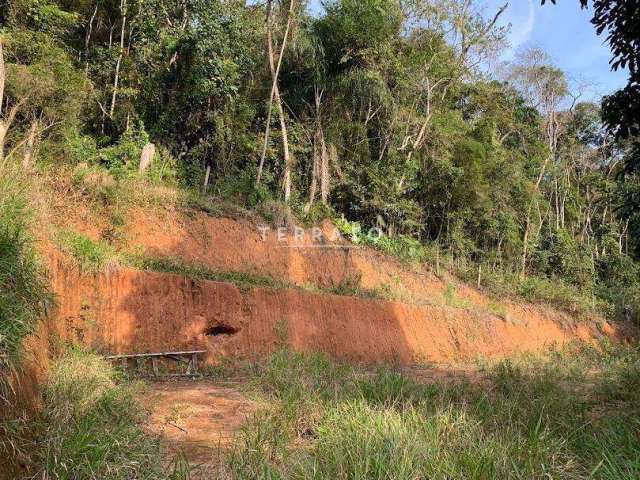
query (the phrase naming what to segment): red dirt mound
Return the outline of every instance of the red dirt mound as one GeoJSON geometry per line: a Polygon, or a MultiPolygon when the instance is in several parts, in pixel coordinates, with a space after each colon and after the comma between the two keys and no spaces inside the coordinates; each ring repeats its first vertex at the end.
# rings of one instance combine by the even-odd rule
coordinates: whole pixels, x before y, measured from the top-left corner
{"type": "Polygon", "coordinates": [[[239,220],[212,217],[200,211],[181,212],[166,210],[161,213],[135,210],[128,221],[128,243],[132,249],[145,252],[150,255],[176,257],[190,263],[204,265],[216,270],[250,273],[270,276],[276,279],[285,280],[301,286],[310,284],[321,287],[333,287],[345,284],[356,285],[365,290],[385,292],[389,297],[404,303],[435,305],[450,304],[445,297],[452,292],[456,303],[500,311],[506,318],[527,316],[526,310],[556,317],[561,322],[571,322],[569,316],[539,305],[521,305],[508,299],[501,301],[499,305],[478,290],[462,283],[450,276],[438,277],[428,266],[408,265],[370,248],[355,248],[351,243],[338,238],[337,228],[328,219],[315,229],[296,232],[293,228],[282,230],[272,227],[267,231],[260,221],[239,220]]]}
{"type": "Polygon", "coordinates": [[[272,290],[259,288],[243,289],[231,284],[195,280],[175,275],[143,272],[125,269],[108,274],[86,277],[67,267],[59,256],[52,262],[51,275],[59,306],[53,320],[63,337],[75,339],[105,353],[139,353],[194,348],[206,348],[208,362],[215,363],[226,357],[254,358],[275,350],[285,343],[300,351],[321,351],[336,357],[360,363],[395,362],[406,364],[429,361],[446,361],[475,358],[479,356],[500,357],[518,352],[538,350],[575,339],[590,341],[601,335],[595,328],[558,321],[558,317],[530,308],[520,308],[519,315],[505,319],[483,311],[437,306],[419,306],[384,301],[310,293],[299,289],[272,290]]]}

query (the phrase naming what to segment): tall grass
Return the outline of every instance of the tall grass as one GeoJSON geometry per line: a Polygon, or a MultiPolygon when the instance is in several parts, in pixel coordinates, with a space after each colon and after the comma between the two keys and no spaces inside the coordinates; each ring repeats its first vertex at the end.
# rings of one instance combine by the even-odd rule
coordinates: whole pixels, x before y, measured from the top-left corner
{"type": "Polygon", "coordinates": [[[543,358],[501,362],[486,371],[487,382],[480,385],[464,382],[449,384],[422,385],[389,369],[382,369],[372,374],[332,362],[320,356],[307,356],[284,352],[278,354],[256,371],[256,385],[270,403],[245,426],[238,445],[228,459],[229,474],[234,478],[353,479],[548,479],[623,479],[640,478],[640,393],[638,389],[640,352],[635,349],[581,348],[543,358]]]}
{"type": "Polygon", "coordinates": [[[174,475],[165,471],[158,437],[145,432],[146,414],[135,398],[135,387],[130,384],[120,382],[109,364],[98,356],[77,350],[71,350],[56,362],[52,369],[43,393],[44,407],[40,422],[41,426],[35,446],[34,474],[37,478],[58,479],[143,479],[182,478],[184,473],[174,475]]]}
{"type": "Polygon", "coordinates": [[[70,229],[60,229],[55,236],[55,240],[59,248],[64,252],[75,262],[82,272],[92,274],[100,273],[116,266],[118,262],[115,249],[105,242],[101,240],[95,241],[82,234],[70,229]]]}
{"type": "Polygon", "coordinates": [[[31,331],[37,319],[41,314],[47,297],[47,291],[35,255],[29,230],[31,218],[25,192],[25,185],[20,178],[19,173],[9,166],[0,166],[0,369],[15,361],[23,338],[31,331]]]}

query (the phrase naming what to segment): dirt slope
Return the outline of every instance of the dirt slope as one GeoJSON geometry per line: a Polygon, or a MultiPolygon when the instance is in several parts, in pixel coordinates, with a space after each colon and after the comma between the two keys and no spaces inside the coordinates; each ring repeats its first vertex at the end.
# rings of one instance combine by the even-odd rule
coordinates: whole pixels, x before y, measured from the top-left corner
{"type": "MultiPolygon", "coordinates": [[[[169,256],[213,269],[266,275],[298,285],[334,286],[357,278],[364,289],[383,289],[399,301],[374,300],[314,293],[300,289],[241,288],[231,284],[195,280],[175,275],[122,269],[95,276],[82,275],[58,253],[50,249],[52,285],[59,301],[51,323],[64,338],[73,338],[106,353],[137,353],[188,348],[205,348],[209,353],[206,360],[214,364],[227,356],[255,358],[286,344],[303,351],[322,351],[339,358],[362,363],[389,362],[409,363],[506,356],[516,352],[537,350],[576,339],[589,341],[604,335],[615,336],[620,332],[600,319],[580,324],[565,314],[540,306],[502,302],[497,316],[492,301],[473,288],[440,279],[426,268],[410,268],[371,249],[352,249],[347,242],[335,238],[334,227],[326,221],[321,227],[322,239],[314,238],[309,231],[302,240],[289,233],[285,244],[274,229],[264,234],[259,222],[211,217],[200,211],[134,210],[128,220],[125,234],[127,249],[155,256],[169,256]],[[458,301],[455,308],[444,300],[444,293],[453,288],[458,301]]],[[[84,221],[74,221],[76,229],[96,238],[101,234],[100,226],[84,221]]]]}
{"type": "Polygon", "coordinates": [[[175,275],[122,269],[109,274],[87,277],[68,267],[60,257],[52,266],[52,281],[59,300],[54,322],[63,337],[76,339],[105,353],[134,353],[194,348],[203,348],[208,351],[207,362],[215,363],[226,357],[254,358],[275,350],[285,342],[296,349],[304,351],[322,351],[336,357],[362,363],[389,362],[410,363],[507,356],[516,352],[537,350],[576,339],[590,340],[602,335],[596,328],[580,324],[573,326],[552,315],[521,306],[518,317],[507,320],[487,312],[441,306],[411,305],[393,302],[312,293],[297,289],[272,290],[259,288],[243,289],[231,284],[195,280],[175,275]],[[207,335],[222,330],[226,335],[207,335]]]}

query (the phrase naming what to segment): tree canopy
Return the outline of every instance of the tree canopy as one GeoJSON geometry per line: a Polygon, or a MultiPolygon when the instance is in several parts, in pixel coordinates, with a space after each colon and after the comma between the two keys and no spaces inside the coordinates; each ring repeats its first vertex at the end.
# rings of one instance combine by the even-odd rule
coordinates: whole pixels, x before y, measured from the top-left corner
{"type": "Polygon", "coordinates": [[[489,75],[480,67],[504,47],[506,30],[499,21],[506,6],[490,12],[467,0],[330,0],[321,15],[311,15],[304,0],[269,0],[264,2],[184,0],[17,0],[0,4],[2,59],[0,99],[0,151],[8,161],[22,161],[25,168],[55,169],[61,165],[99,167],[116,179],[138,174],[141,150],[153,141],[163,182],[253,206],[279,201],[309,220],[327,214],[383,230],[391,243],[431,245],[457,265],[478,265],[505,275],[558,279],[591,293],[613,284],[614,264],[634,265],[640,248],[640,221],[631,205],[640,205],[637,173],[638,84],[636,3],[596,0],[594,21],[600,33],[607,32],[616,68],[629,68],[631,78],[628,88],[605,98],[603,105],[577,102],[576,87],[545,53],[534,48],[521,53],[500,77],[489,75]]]}

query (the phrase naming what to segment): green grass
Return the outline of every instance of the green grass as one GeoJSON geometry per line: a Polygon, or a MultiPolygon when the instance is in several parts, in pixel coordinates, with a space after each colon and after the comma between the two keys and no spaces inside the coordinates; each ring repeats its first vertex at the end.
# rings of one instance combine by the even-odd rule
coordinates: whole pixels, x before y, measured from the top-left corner
{"type": "Polygon", "coordinates": [[[101,240],[95,241],[84,235],[75,231],[67,229],[60,229],[55,236],[55,241],[59,248],[71,258],[84,273],[97,274],[117,265],[117,256],[114,248],[107,243],[101,240]]]}
{"type": "Polygon", "coordinates": [[[44,306],[49,297],[44,279],[37,260],[30,231],[31,215],[25,192],[26,186],[19,172],[3,164],[0,168],[0,379],[2,375],[2,369],[17,362],[22,339],[28,334],[43,311],[44,306]]]}
{"type": "Polygon", "coordinates": [[[175,472],[166,472],[158,437],[145,432],[146,414],[134,397],[135,387],[120,381],[109,364],[98,356],[72,349],[54,363],[43,393],[44,406],[31,466],[34,477],[53,479],[146,479],[185,478],[184,466],[177,461],[175,472]]]}
{"type": "Polygon", "coordinates": [[[278,288],[290,288],[292,284],[266,276],[255,274],[240,272],[214,270],[203,265],[188,263],[179,258],[166,256],[158,257],[135,254],[123,254],[123,263],[134,268],[145,271],[152,271],[176,274],[196,279],[231,283],[242,286],[251,287],[278,288]]]}
{"type": "Polygon", "coordinates": [[[231,283],[245,288],[256,287],[275,289],[293,289],[297,288],[316,293],[331,294],[342,296],[353,296],[363,298],[387,298],[383,292],[361,288],[359,278],[348,277],[344,282],[331,287],[319,287],[313,284],[297,285],[292,282],[273,278],[269,276],[243,272],[215,270],[201,264],[195,264],[186,262],[180,258],[167,256],[149,256],[142,254],[125,253],[120,256],[120,264],[129,266],[138,270],[171,273],[195,279],[231,283]]]}
{"type": "Polygon", "coordinates": [[[487,382],[477,385],[466,382],[451,384],[421,385],[387,368],[371,373],[331,361],[322,356],[280,352],[254,370],[254,387],[269,405],[258,412],[245,426],[236,449],[230,454],[227,465],[232,478],[333,479],[530,479],[611,479],[640,478],[640,350],[604,345],[601,350],[582,346],[541,358],[526,358],[498,363],[486,370],[487,382]]]}
{"type": "Polygon", "coordinates": [[[443,300],[444,304],[448,306],[453,308],[464,309],[469,309],[473,307],[472,301],[458,296],[454,285],[448,283],[445,290],[443,294],[443,300]]]}

